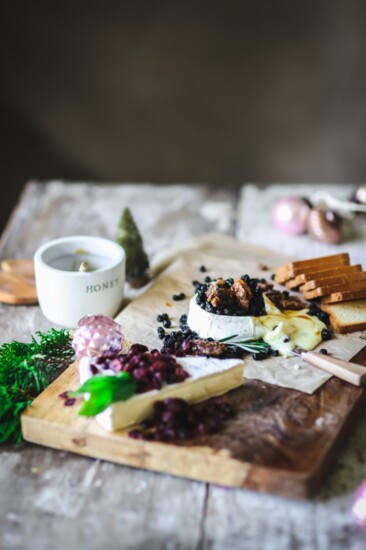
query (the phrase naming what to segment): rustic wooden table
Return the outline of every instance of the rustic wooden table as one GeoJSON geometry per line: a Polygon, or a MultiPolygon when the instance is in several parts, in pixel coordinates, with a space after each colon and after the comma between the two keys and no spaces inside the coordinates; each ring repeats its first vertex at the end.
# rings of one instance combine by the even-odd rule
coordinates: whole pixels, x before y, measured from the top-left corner
{"type": "MultiPolygon", "coordinates": [[[[363,550],[366,546],[365,536],[356,528],[350,509],[353,492],[366,476],[366,418],[362,417],[332,470],[328,473],[316,498],[308,501],[300,501],[238,489],[230,489],[86,458],[25,443],[18,445],[4,445],[0,450],[0,548],[59,548],[112,549],[116,548],[163,549],[221,548],[236,549],[342,549],[363,550]]],[[[27,185],[2,237],[0,258],[31,257],[40,244],[57,237],[83,233],[114,238],[117,224],[122,208],[129,205],[143,234],[147,250],[151,257],[171,243],[183,244],[193,236],[205,232],[216,231],[254,238],[241,216],[245,208],[246,193],[232,189],[201,186],[116,185],[72,184],[56,181],[43,184],[34,182],[27,185]]],[[[51,326],[36,306],[11,306],[0,304],[1,342],[14,340],[27,341],[36,330],[47,330],[51,326]]]]}

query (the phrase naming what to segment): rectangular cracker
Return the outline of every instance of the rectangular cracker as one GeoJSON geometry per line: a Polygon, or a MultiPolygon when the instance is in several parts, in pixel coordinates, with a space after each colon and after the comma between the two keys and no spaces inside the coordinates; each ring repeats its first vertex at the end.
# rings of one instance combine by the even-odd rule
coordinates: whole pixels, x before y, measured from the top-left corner
{"type": "Polygon", "coordinates": [[[308,292],[315,289],[319,287],[340,284],[340,285],[345,284],[352,282],[366,279],[366,271],[361,271],[361,265],[357,266],[349,266],[352,267],[360,267],[360,270],[356,270],[350,271],[344,274],[339,274],[327,277],[319,278],[315,278],[304,283],[299,289],[302,292],[308,292]]]}
{"type": "Polygon", "coordinates": [[[364,298],[366,298],[366,288],[358,290],[352,290],[340,292],[335,292],[329,295],[322,298],[321,301],[322,304],[327,304],[339,302],[344,302],[364,298]]]}
{"type": "Polygon", "coordinates": [[[291,279],[285,283],[286,287],[290,289],[294,289],[299,287],[308,281],[318,278],[325,278],[331,276],[336,276],[345,274],[350,273],[358,272],[362,270],[362,266],[359,264],[349,266],[351,265],[341,266],[334,268],[316,271],[311,271],[307,273],[302,273],[291,279]]]}
{"type": "Polygon", "coordinates": [[[282,284],[300,274],[325,269],[328,267],[336,267],[350,264],[349,255],[348,253],[343,253],[330,256],[326,256],[312,259],[290,262],[279,268],[275,272],[275,282],[281,284],[282,284]]]}
{"type": "Polygon", "coordinates": [[[360,281],[351,282],[341,284],[331,285],[326,285],[322,286],[310,291],[303,293],[305,299],[309,300],[324,296],[328,296],[334,293],[339,292],[352,291],[350,290],[357,291],[366,288],[366,280],[362,280],[360,281]]]}
{"type": "Polygon", "coordinates": [[[331,325],[336,333],[348,333],[366,329],[366,299],[359,299],[351,301],[331,304],[326,304],[322,305],[322,310],[329,314],[331,325]]]}

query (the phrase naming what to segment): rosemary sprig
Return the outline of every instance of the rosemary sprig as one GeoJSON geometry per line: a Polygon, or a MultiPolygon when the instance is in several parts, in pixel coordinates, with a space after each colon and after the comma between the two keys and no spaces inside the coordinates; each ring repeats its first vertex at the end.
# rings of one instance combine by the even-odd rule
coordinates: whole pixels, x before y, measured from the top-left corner
{"type": "Polygon", "coordinates": [[[15,341],[0,345],[0,443],[21,441],[21,435],[20,416],[23,410],[28,407],[36,396],[40,393],[70,364],[75,353],[71,345],[71,339],[70,332],[66,329],[57,330],[51,329],[47,332],[36,332],[37,340],[34,336],[29,344],[15,341]]]}
{"type": "Polygon", "coordinates": [[[252,337],[246,338],[238,339],[238,334],[236,334],[219,340],[219,342],[224,343],[229,346],[235,346],[240,348],[250,353],[260,352],[267,353],[270,351],[270,346],[261,339],[250,338],[252,337]]]}
{"type": "Polygon", "coordinates": [[[67,393],[69,397],[76,397],[88,393],[89,396],[80,409],[79,414],[85,416],[94,416],[105,410],[111,404],[118,401],[124,401],[136,393],[137,384],[134,378],[127,372],[123,372],[112,376],[104,375],[97,375],[90,378],[75,391],[67,393]]]}

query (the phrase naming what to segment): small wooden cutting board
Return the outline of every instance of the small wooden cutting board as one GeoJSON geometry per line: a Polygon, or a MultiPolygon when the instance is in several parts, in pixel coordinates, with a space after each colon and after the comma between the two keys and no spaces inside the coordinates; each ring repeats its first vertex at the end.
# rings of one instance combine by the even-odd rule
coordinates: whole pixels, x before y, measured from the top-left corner
{"type": "MultiPolygon", "coordinates": [[[[256,380],[245,380],[241,387],[226,394],[238,413],[219,433],[171,443],[138,440],[128,437],[128,429],[110,433],[99,426],[95,419],[89,419],[78,415],[79,406],[67,407],[59,396],[63,391],[76,389],[79,384],[77,364],[75,363],[42,393],[22,415],[22,432],[25,440],[47,446],[135,467],[148,469],[223,485],[241,487],[304,499],[314,494],[322,478],[336,458],[347,436],[352,430],[366,402],[366,389],[357,387],[335,378],[329,380],[312,395],[256,380]]],[[[260,249],[244,251],[240,254],[233,246],[230,260],[228,246],[218,265],[205,256],[185,258],[191,272],[183,272],[181,261],[162,273],[147,291],[123,310],[118,318],[128,341],[145,343],[151,349],[158,346],[160,341],[156,334],[158,313],[169,312],[173,330],[177,330],[180,315],[186,312],[193,279],[204,278],[198,267],[203,263],[208,269],[215,267],[223,274],[231,262],[238,262],[238,271],[231,270],[232,274],[244,272],[254,274],[257,262],[270,263],[272,270],[281,260],[260,249]],[[176,302],[172,298],[173,293],[182,291],[188,296],[185,300],[176,302]]],[[[365,348],[353,358],[354,362],[366,365],[365,348]]]]}
{"type": "Polygon", "coordinates": [[[29,259],[6,259],[1,261],[0,282],[0,302],[9,304],[28,305],[37,304],[38,302],[34,277],[34,267],[33,260],[29,259]]]}

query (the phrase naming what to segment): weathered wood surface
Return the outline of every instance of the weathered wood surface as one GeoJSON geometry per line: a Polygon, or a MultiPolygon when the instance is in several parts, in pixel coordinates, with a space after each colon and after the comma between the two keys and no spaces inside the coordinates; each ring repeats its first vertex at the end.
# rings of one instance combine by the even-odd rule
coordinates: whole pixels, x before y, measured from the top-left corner
{"type": "MultiPolygon", "coordinates": [[[[63,548],[70,546],[89,549],[145,548],[160,549],[278,549],[340,549],[364,550],[365,539],[355,526],[350,511],[353,492],[366,475],[366,417],[360,412],[360,420],[333,468],[328,472],[317,496],[310,501],[304,502],[241,489],[230,489],[136,469],[27,444],[3,446],[0,451],[0,548],[63,548]]],[[[19,206],[11,220],[1,242],[1,258],[30,257],[41,243],[55,237],[83,232],[111,237],[121,209],[126,203],[132,208],[139,225],[147,230],[148,253],[154,254],[160,247],[174,242],[182,242],[194,234],[219,228],[223,232],[234,232],[236,194],[229,191],[204,192],[199,200],[199,187],[195,188],[196,193],[175,185],[172,191],[153,187],[73,185],[58,182],[49,185],[33,184],[26,189],[19,206]],[[175,218],[179,216],[179,203],[184,211],[175,230],[175,218]],[[219,209],[221,220],[214,216],[215,209],[219,209]],[[164,224],[163,211],[168,212],[164,224]]],[[[28,340],[35,330],[47,330],[50,326],[36,306],[11,306],[0,304],[1,341],[6,342],[15,339],[28,340]]]]}
{"type": "MultiPolygon", "coordinates": [[[[59,396],[63,391],[76,389],[79,385],[76,363],[35,400],[22,417],[23,436],[28,441],[93,457],[223,485],[250,488],[291,497],[306,498],[315,492],[324,472],[335,459],[344,436],[353,430],[357,414],[366,403],[366,389],[353,386],[336,379],[329,380],[315,394],[311,395],[258,381],[245,381],[244,386],[228,394],[238,416],[230,420],[219,434],[197,438],[184,444],[145,442],[130,439],[126,430],[111,434],[100,428],[94,420],[76,416],[78,407],[65,407],[59,396]]],[[[191,281],[200,276],[199,266],[204,265],[212,278],[235,276],[243,272],[256,276],[264,275],[257,268],[258,260],[274,266],[280,265],[283,259],[261,248],[239,246],[235,239],[225,239],[227,257],[193,252],[173,262],[149,287],[144,294],[130,303],[118,317],[128,341],[146,344],[150,349],[161,348],[161,343],[156,332],[158,324],[155,318],[158,312],[169,311],[173,330],[178,328],[180,315],[186,313],[193,287],[191,281]],[[178,302],[172,301],[172,295],[182,290],[187,298],[178,302]],[[234,259],[237,250],[246,251],[246,257],[234,259]]],[[[283,357],[266,359],[262,364],[263,370],[269,361],[274,362],[277,370],[281,368],[283,357]]],[[[358,358],[361,363],[366,357],[366,346],[358,358]]],[[[215,234],[215,240],[220,247],[221,236],[215,234]]],[[[247,365],[252,359],[245,358],[247,365]]]]}

